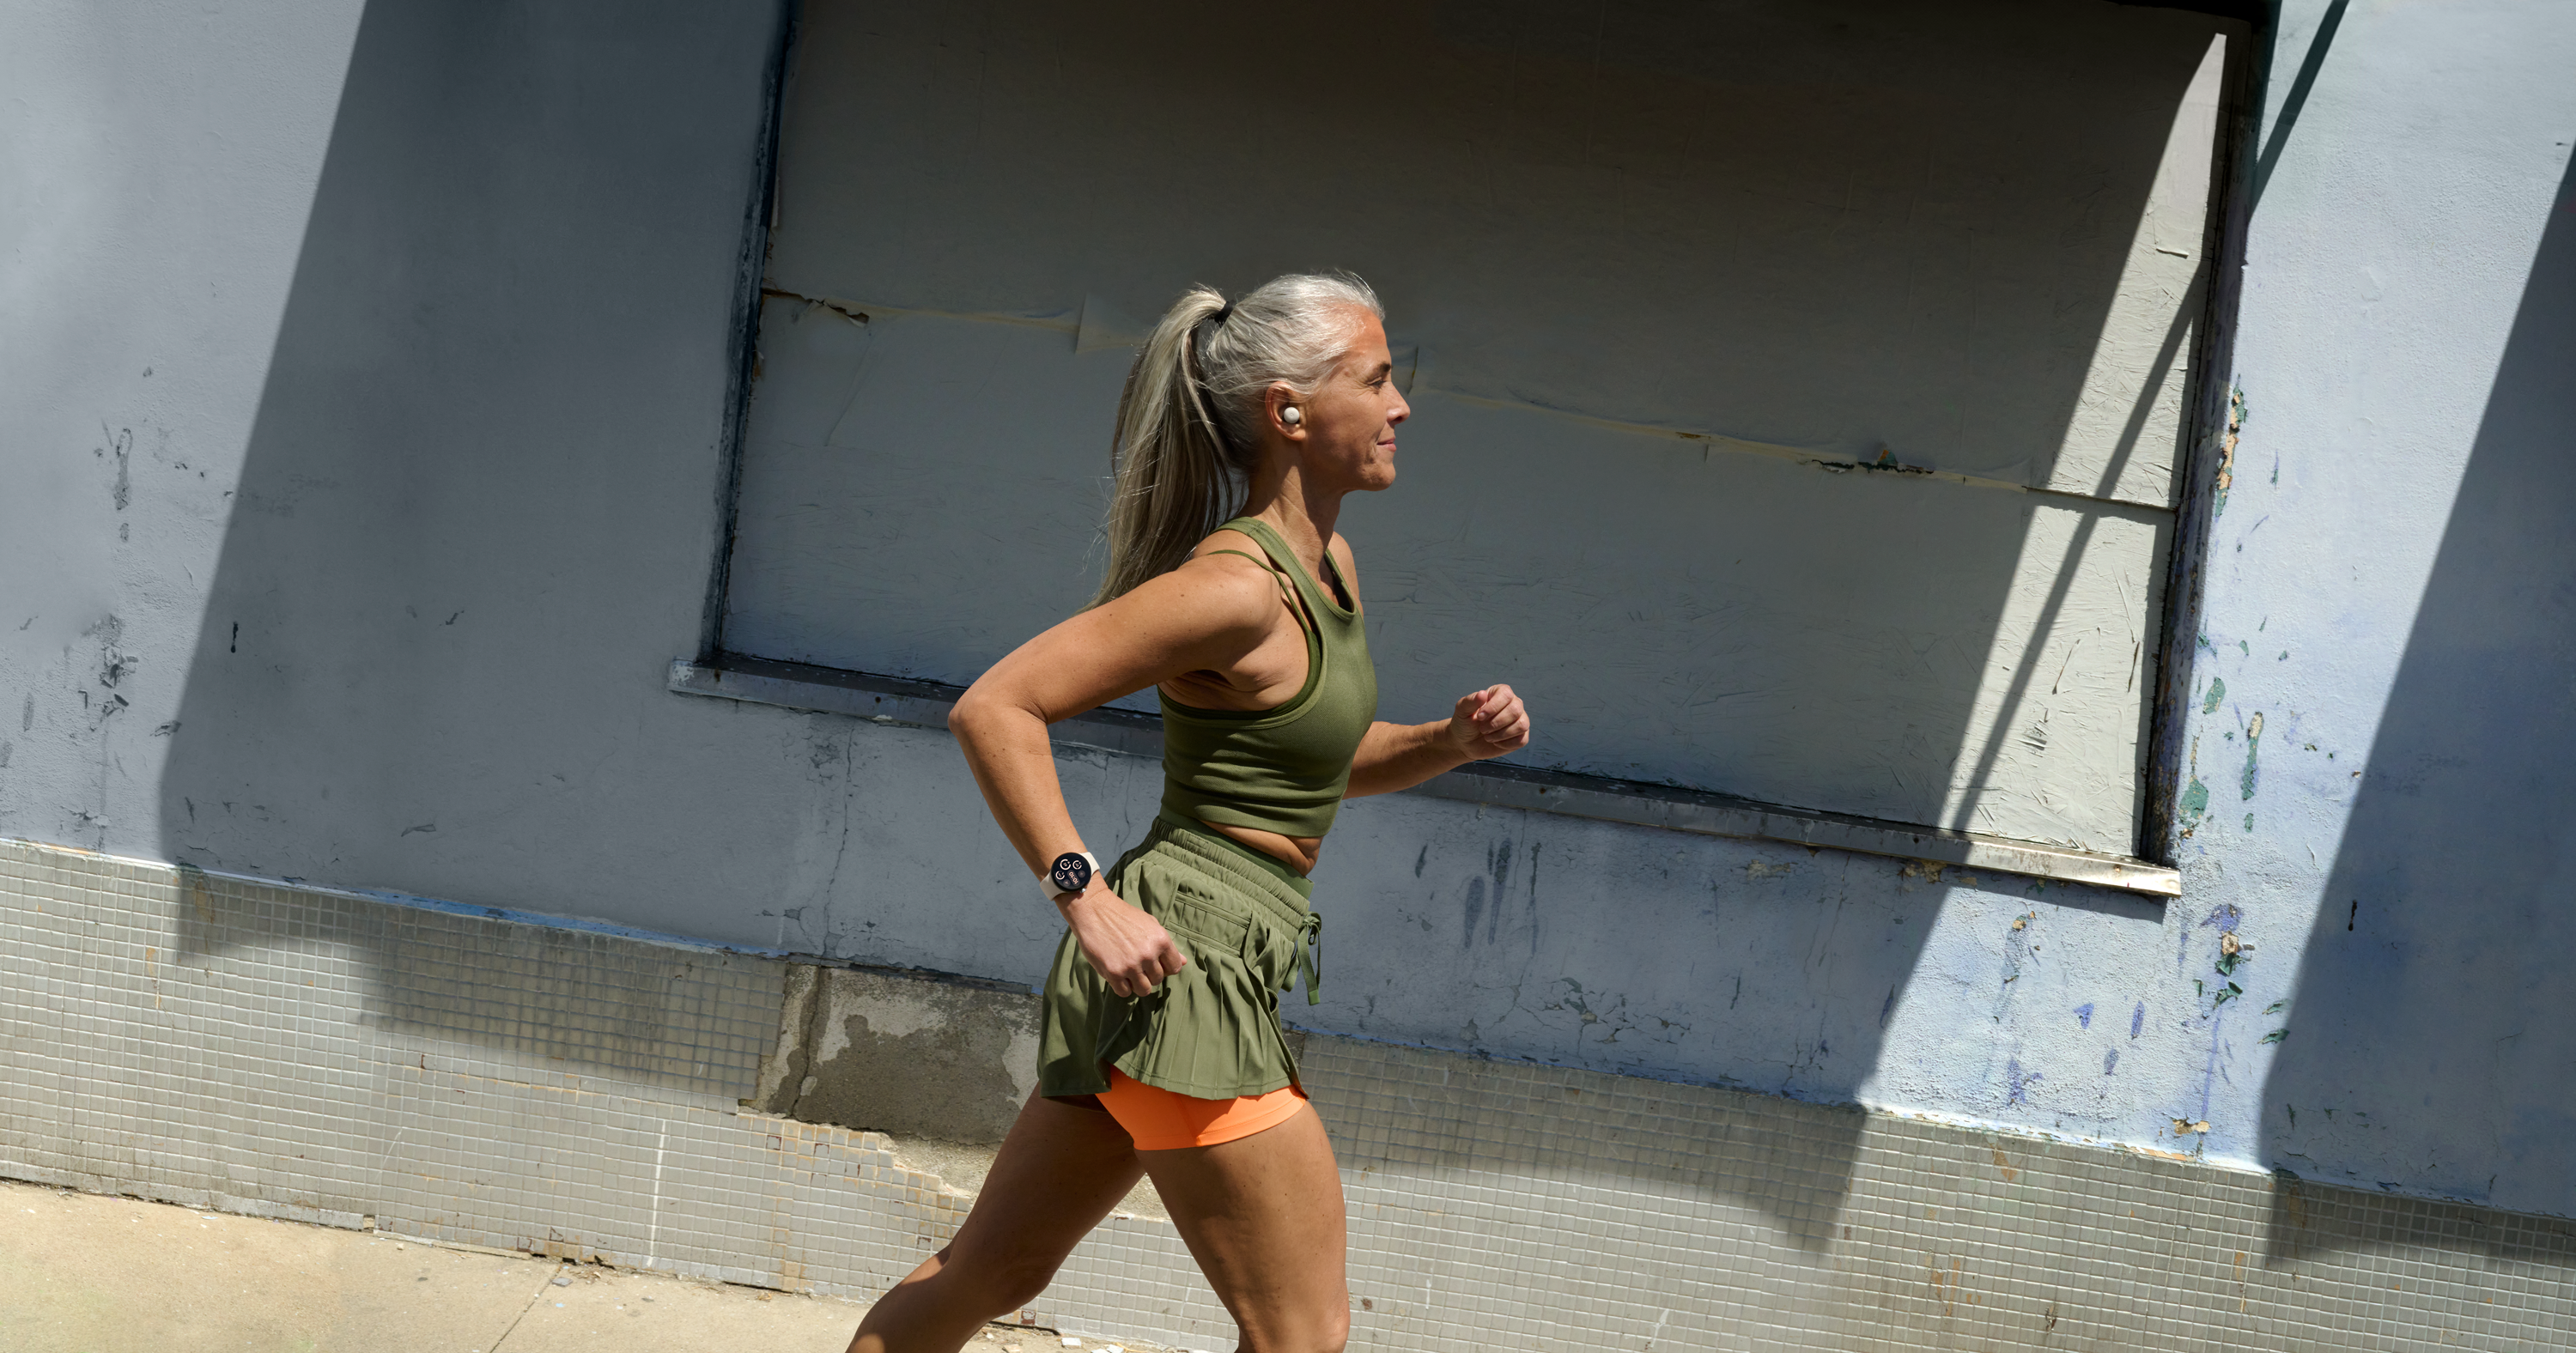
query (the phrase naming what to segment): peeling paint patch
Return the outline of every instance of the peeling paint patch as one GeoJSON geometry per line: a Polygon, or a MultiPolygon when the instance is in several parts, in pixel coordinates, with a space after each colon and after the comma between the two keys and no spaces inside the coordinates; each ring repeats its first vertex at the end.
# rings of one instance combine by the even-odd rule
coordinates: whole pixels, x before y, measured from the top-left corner
{"type": "Polygon", "coordinates": [[[2201,711],[2205,714],[2215,713],[2224,699],[2227,689],[2223,678],[2214,678],[2203,703],[2201,711]]]}
{"type": "MultiPolygon", "coordinates": [[[[2246,728],[2246,756],[2241,778],[2241,798],[2248,801],[2255,795],[2259,779],[2258,746],[2264,723],[2264,715],[2258,712],[2253,715],[2246,728]]],[[[2248,815],[2248,830],[2251,830],[2251,816],[2248,815]]]]}
{"type": "Polygon", "coordinates": [[[2186,834],[2200,822],[2207,810],[2209,802],[2209,792],[2207,786],[2197,778],[2192,778],[2181,798],[2182,820],[2186,834]]]}
{"type": "Polygon", "coordinates": [[[2243,426],[2247,419],[2247,405],[2242,387],[2230,386],[2227,424],[2220,443],[2220,454],[2215,476],[2215,488],[2212,510],[2213,519],[2223,514],[2232,487],[2234,463],[2243,426]]]}

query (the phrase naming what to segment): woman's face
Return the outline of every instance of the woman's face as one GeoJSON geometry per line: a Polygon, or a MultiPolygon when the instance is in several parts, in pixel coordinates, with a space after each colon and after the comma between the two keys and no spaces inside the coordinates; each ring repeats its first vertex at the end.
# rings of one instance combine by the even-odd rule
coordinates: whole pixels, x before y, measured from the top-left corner
{"type": "MultiPolygon", "coordinates": [[[[1305,401],[1295,401],[1302,419],[1290,436],[1308,485],[1350,491],[1375,491],[1390,487],[1395,478],[1396,426],[1410,416],[1409,405],[1394,383],[1391,356],[1383,326],[1377,317],[1361,310],[1359,330],[1337,367],[1305,401]]],[[[1278,411],[1289,402],[1282,386],[1272,395],[1273,428],[1282,428],[1278,411]]]]}

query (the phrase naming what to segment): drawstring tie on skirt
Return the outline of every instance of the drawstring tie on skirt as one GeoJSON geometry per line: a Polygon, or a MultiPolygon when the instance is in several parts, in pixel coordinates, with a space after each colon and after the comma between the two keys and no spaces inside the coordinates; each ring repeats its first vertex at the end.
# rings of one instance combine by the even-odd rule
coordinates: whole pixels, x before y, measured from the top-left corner
{"type": "Polygon", "coordinates": [[[1308,911],[1294,928],[1286,931],[1271,925],[1256,924],[1248,929],[1246,959],[1261,968],[1268,968],[1274,959],[1273,944],[1284,932],[1293,951],[1288,963],[1280,966],[1286,971],[1281,991],[1293,990],[1300,973],[1304,974],[1309,1005],[1320,1004],[1320,935],[1323,919],[1319,913],[1308,911]]]}

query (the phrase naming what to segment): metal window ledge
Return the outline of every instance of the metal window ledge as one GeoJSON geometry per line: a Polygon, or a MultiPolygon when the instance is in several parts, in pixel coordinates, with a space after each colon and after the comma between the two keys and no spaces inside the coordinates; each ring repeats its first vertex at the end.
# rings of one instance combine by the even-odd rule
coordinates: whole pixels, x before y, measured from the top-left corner
{"type": "MultiPolygon", "coordinates": [[[[1731,838],[1767,840],[2085,884],[2160,897],[2180,895],[2178,870],[2140,860],[1979,834],[1778,805],[1721,794],[1490,762],[1466,765],[1406,792],[1461,801],[1731,838]]],[[[668,682],[670,691],[856,717],[883,724],[945,730],[947,715],[964,688],[948,684],[728,654],[710,662],[672,661],[668,682]]],[[[1060,722],[1050,730],[1055,743],[1158,759],[1162,752],[1159,716],[1104,707],[1060,722]]]]}

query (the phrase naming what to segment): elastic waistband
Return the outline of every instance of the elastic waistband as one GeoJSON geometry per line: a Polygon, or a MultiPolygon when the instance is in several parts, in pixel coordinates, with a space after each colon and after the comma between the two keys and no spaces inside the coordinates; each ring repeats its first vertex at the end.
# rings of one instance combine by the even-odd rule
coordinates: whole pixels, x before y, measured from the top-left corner
{"type": "Polygon", "coordinates": [[[1200,868],[1218,878],[1231,872],[1235,894],[1271,914],[1274,925],[1254,924],[1247,933],[1247,942],[1259,953],[1283,938],[1295,948],[1286,971],[1305,973],[1309,1004],[1318,1003],[1321,971],[1320,936],[1322,917],[1311,910],[1312,883],[1281,862],[1175,814],[1160,813],[1145,840],[1130,857],[1162,846],[1169,852],[1198,858],[1200,868]],[[1275,879],[1278,891],[1263,885],[1275,879]]]}
{"type": "Polygon", "coordinates": [[[1312,899],[1312,884],[1309,879],[1296,873],[1280,860],[1210,828],[1166,809],[1159,812],[1146,844],[1174,833],[1186,833],[1229,853],[1230,857],[1279,880],[1303,898],[1312,899]]]}

